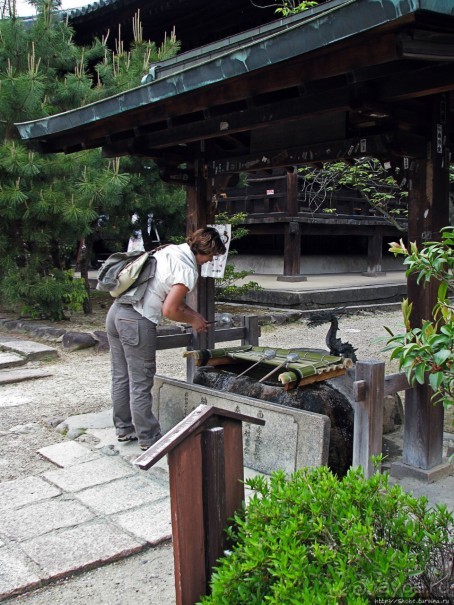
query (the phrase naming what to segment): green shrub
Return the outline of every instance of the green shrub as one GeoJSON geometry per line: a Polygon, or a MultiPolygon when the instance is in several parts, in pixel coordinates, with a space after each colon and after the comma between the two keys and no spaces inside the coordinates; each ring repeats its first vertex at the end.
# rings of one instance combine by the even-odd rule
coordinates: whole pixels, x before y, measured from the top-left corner
{"type": "Polygon", "coordinates": [[[251,270],[247,270],[237,271],[232,263],[227,263],[225,267],[224,277],[215,279],[215,297],[217,301],[222,300],[232,300],[250,292],[254,292],[263,289],[257,282],[251,281],[245,283],[241,285],[237,285],[237,281],[245,278],[254,272],[251,270]]]}
{"type": "Polygon", "coordinates": [[[406,493],[397,485],[389,487],[387,475],[376,474],[366,481],[361,469],[350,470],[344,478],[338,480],[327,467],[299,470],[289,477],[279,470],[268,479],[260,476],[245,482],[255,492],[246,509],[236,515],[228,533],[232,548],[219,562],[211,581],[211,595],[202,598],[203,605],[243,605],[357,604],[368,603],[371,598],[395,597],[408,598],[416,595],[435,596],[446,594],[453,579],[448,545],[452,537],[453,518],[444,505],[430,509],[425,498],[417,499],[406,493]]]}
{"type": "Polygon", "coordinates": [[[385,327],[391,336],[384,351],[392,351],[390,359],[397,359],[400,367],[406,374],[412,385],[428,382],[434,394],[433,399],[434,403],[441,401],[446,407],[454,405],[454,309],[450,298],[454,288],[454,226],[441,229],[441,241],[428,242],[419,250],[416,243],[411,243],[408,250],[403,241],[390,243],[390,251],[396,255],[404,256],[403,264],[407,266],[406,275],[417,275],[417,284],[427,285],[432,281],[438,282],[437,300],[430,318],[423,320],[421,326],[413,326],[411,318],[413,305],[406,298],[401,305],[406,332],[395,335],[389,328],[385,327]]]}
{"type": "Polygon", "coordinates": [[[73,272],[53,269],[47,274],[32,267],[24,267],[22,268],[13,268],[7,272],[1,281],[1,300],[8,307],[18,311],[23,316],[34,318],[44,318],[56,320],[65,319],[66,311],[78,311],[82,309],[82,305],[87,296],[83,279],[74,278],[73,272]]]}

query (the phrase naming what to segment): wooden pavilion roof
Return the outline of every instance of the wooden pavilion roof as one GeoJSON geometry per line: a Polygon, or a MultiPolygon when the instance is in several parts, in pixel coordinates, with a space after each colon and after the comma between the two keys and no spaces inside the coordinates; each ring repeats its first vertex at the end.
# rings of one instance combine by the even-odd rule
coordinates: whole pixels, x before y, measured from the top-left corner
{"type": "MultiPolygon", "coordinates": [[[[308,12],[273,22],[181,55],[152,69],[147,82],[137,88],[69,112],[17,125],[21,136],[28,144],[44,153],[65,152],[101,147],[107,157],[129,154],[153,158],[169,179],[191,182],[194,160],[203,152],[209,174],[215,174],[371,155],[398,163],[425,156],[428,117],[424,97],[454,90],[454,3],[450,0],[385,0],[334,0],[308,12]]],[[[445,111],[453,111],[452,96],[445,111]]]]}

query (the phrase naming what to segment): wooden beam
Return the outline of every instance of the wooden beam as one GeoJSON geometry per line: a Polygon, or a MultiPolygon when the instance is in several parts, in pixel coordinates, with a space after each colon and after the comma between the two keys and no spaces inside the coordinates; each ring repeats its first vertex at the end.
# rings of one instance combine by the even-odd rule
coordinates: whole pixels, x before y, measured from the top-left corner
{"type": "Polygon", "coordinates": [[[418,98],[446,92],[452,91],[453,87],[453,80],[452,75],[454,67],[452,63],[441,65],[430,65],[418,70],[411,69],[409,68],[406,74],[401,74],[397,77],[385,81],[383,85],[378,88],[378,94],[379,98],[385,101],[399,101],[418,98]]]}
{"type": "MultiPolygon", "coordinates": [[[[210,108],[215,108],[230,103],[252,99],[257,96],[257,92],[264,94],[304,85],[322,78],[326,79],[342,75],[356,69],[387,63],[398,59],[396,36],[391,32],[373,37],[362,35],[353,44],[341,42],[337,43],[337,52],[333,52],[333,47],[323,48],[313,53],[301,55],[295,59],[265,67],[249,74],[247,78],[240,76],[172,98],[134,108],[98,121],[88,123],[64,134],[64,143],[66,149],[101,147],[105,144],[110,144],[110,137],[113,127],[117,137],[128,131],[137,132],[146,126],[163,122],[174,116],[183,116],[210,108]]],[[[49,138],[42,146],[48,153],[61,150],[60,143],[54,144],[53,138],[49,138]]]]}
{"type": "MultiPolygon", "coordinates": [[[[233,134],[254,129],[266,128],[270,123],[277,124],[285,123],[306,114],[315,115],[348,109],[350,105],[350,93],[345,86],[341,89],[333,89],[328,96],[325,91],[317,94],[307,94],[301,98],[293,98],[231,113],[222,113],[213,118],[204,118],[199,114],[194,114],[194,119],[188,123],[166,127],[148,134],[142,132],[136,144],[132,138],[134,134],[130,131],[126,131],[123,146],[130,153],[136,155],[147,155],[147,149],[153,150],[179,144],[224,136],[230,141],[233,134]]],[[[113,149],[121,149],[121,140],[109,145],[113,149]]],[[[226,145],[226,149],[232,149],[232,143],[226,145]]],[[[232,150],[235,152],[239,142],[232,150]]]]}
{"type": "MultiPolygon", "coordinates": [[[[344,158],[358,158],[367,155],[374,157],[387,157],[399,151],[407,157],[411,156],[410,149],[402,149],[402,133],[387,132],[382,134],[359,136],[354,138],[334,140],[291,148],[260,149],[245,156],[207,158],[209,174],[214,176],[219,174],[262,170],[270,168],[338,160],[344,158]],[[392,148],[395,141],[398,145],[397,149],[392,148]]],[[[425,148],[420,145],[412,151],[419,157],[425,152],[425,148]]]]}

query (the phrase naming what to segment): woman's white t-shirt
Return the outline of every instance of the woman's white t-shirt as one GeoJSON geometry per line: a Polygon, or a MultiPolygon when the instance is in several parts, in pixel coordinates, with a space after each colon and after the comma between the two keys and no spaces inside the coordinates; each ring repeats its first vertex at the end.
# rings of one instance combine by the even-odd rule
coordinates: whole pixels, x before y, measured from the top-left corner
{"type": "Polygon", "coordinates": [[[188,244],[186,243],[179,245],[170,245],[156,252],[155,255],[157,262],[155,276],[151,279],[144,296],[143,300],[133,306],[141,315],[156,324],[158,324],[162,318],[162,309],[163,303],[171,288],[177,284],[184,284],[191,292],[196,285],[198,277],[198,268],[195,257],[188,244]]]}

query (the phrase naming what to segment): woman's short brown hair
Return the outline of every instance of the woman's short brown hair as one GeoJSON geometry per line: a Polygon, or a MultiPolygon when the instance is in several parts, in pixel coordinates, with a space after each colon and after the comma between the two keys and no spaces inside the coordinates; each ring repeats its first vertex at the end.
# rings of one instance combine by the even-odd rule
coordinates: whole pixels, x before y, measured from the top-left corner
{"type": "Polygon", "coordinates": [[[187,240],[192,252],[195,254],[207,255],[205,256],[213,255],[215,256],[224,254],[226,252],[226,248],[217,229],[210,227],[206,227],[197,230],[188,237],[187,240]]]}

